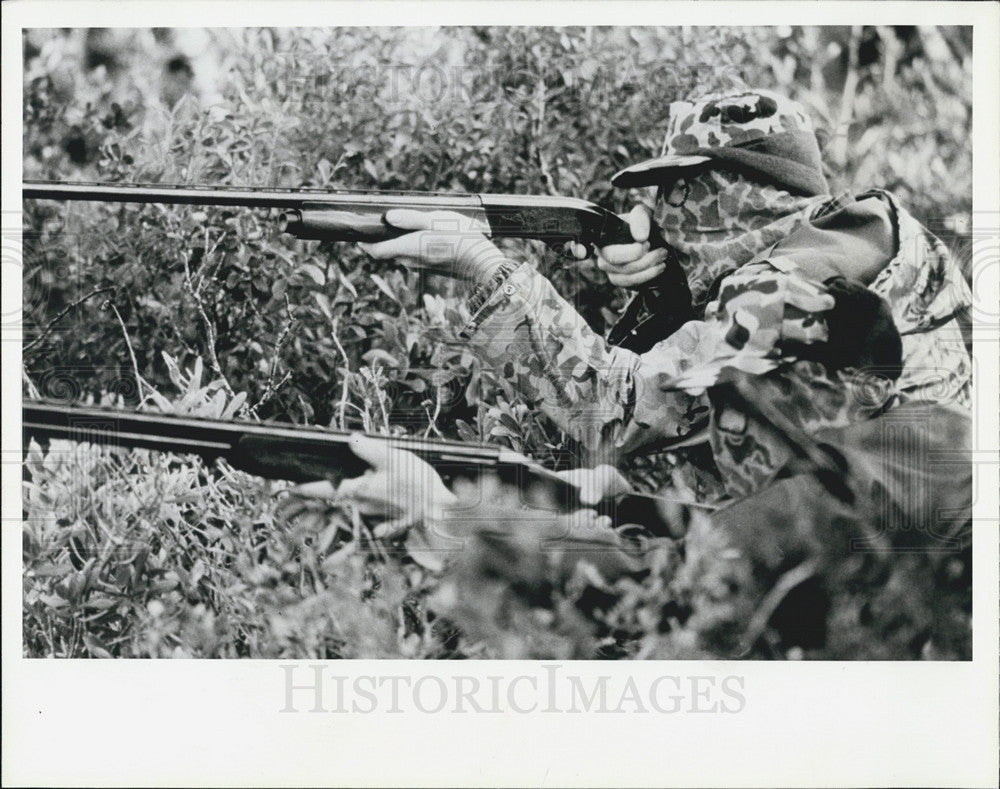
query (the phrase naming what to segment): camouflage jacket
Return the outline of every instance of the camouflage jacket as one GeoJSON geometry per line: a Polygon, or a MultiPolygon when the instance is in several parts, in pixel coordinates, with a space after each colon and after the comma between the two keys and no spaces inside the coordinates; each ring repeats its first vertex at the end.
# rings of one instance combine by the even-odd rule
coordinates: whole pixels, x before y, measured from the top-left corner
{"type": "MultiPolygon", "coordinates": [[[[728,495],[745,496],[759,489],[793,454],[786,436],[746,408],[747,399],[730,400],[726,387],[680,390],[675,383],[687,370],[707,362],[718,349],[718,312],[687,323],[644,355],[609,346],[530,264],[521,264],[477,305],[464,332],[483,360],[541,408],[585,449],[587,465],[608,462],[625,468],[628,456],[682,444],[706,426],[715,466],[728,495]]],[[[898,403],[915,400],[970,404],[971,367],[958,316],[971,305],[971,292],[944,245],[907,213],[891,195],[882,191],[832,199],[815,210],[809,222],[736,271],[722,278],[720,291],[755,267],[772,266],[814,283],[839,275],[864,285],[887,301],[903,344],[903,372],[893,385],[862,370],[830,370],[817,362],[791,360],[773,370],[747,376],[756,398],[764,399],[809,435],[828,427],[837,428],[874,415],[898,403]]]]}

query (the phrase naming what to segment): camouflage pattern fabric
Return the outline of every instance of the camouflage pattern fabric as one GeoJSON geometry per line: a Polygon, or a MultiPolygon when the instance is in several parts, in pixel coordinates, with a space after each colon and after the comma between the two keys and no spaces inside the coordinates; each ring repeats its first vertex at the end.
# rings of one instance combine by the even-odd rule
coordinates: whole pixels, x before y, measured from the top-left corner
{"type": "Polygon", "coordinates": [[[660,156],[631,165],[612,176],[612,185],[628,188],[660,184],[673,176],[678,168],[687,168],[707,164],[752,171],[761,183],[773,183],[796,194],[819,195],[829,193],[829,187],[824,175],[818,143],[808,114],[802,105],[787,97],[768,91],[755,90],[708,96],[694,100],[673,102],[670,106],[668,126],[660,156]]]}
{"type": "Polygon", "coordinates": [[[810,343],[825,342],[828,338],[828,330],[821,311],[809,311],[799,308],[797,304],[826,294],[824,287],[807,279],[780,271],[769,262],[749,264],[723,279],[718,298],[707,305],[704,316],[707,327],[697,356],[702,360],[660,387],[668,386],[687,390],[695,394],[712,387],[725,370],[738,370],[757,375],[768,373],[785,360],[782,351],[783,341],[793,336],[800,342],[810,343]]]}
{"type": "Polygon", "coordinates": [[[576,311],[527,263],[518,268],[472,317],[465,333],[487,363],[514,383],[528,400],[538,403],[564,430],[580,441],[589,454],[581,463],[618,462],[627,454],[688,435],[710,418],[710,441],[716,465],[729,495],[742,497],[760,488],[787,462],[793,450],[785,437],[743,406],[727,399],[725,387],[677,387],[686,372],[716,365],[721,353],[731,353],[733,371],[748,376],[757,395],[809,434],[867,419],[899,401],[916,400],[967,405],[971,382],[969,358],[958,328],[957,313],[971,304],[970,291],[943,246],[890,199],[900,242],[897,253],[869,288],[891,303],[894,319],[904,339],[904,369],[895,386],[876,372],[850,369],[831,372],[817,362],[786,360],[774,371],[784,320],[807,320],[820,338],[823,328],[816,316],[785,315],[788,288],[813,288],[816,284],[799,281],[789,261],[772,261],[785,269],[779,277],[768,262],[768,249],[722,281],[718,302],[706,310],[705,321],[692,321],[642,356],[611,346],[589,328],[576,311]],[[739,315],[750,316],[740,349],[732,343],[739,315]]]}
{"type": "Polygon", "coordinates": [[[756,90],[734,95],[715,94],[703,97],[696,102],[680,101],[671,103],[667,130],[662,155],[673,154],[683,155],[690,154],[701,148],[737,146],[772,135],[790,132],[814,132],[811,119],[800,104],[768,91],[756,90]]]}
{"type": "Polygon", "coordinates": [[[657,199],[653,207],[655,223],[661,228],[665,240],[677,250],[688,277],[694,303],[702,302],[710,286],[718,277],[747,263],[809,221],[814,211],[830,201],[830,196],[799,197],[773,186],[754,182],[726,170],[708,169],[682,177],[678,188],[684,196],[682,203],[672,205],[657,199]]]}
{"type": "Polygon", "coordinates": [[[944,244],[924,228],[900,206],[895,196],[880,190],[877,195],[889,203],[898,221],[899,251],[873,282],[870,289],[885,299],[891,307],[894,321],[902,336],[904,371],[896,386],[900,402],[923,400],[938,402],[955,402],[966,408],[971,407],[971,363],[958,317],[972,306],[971,290],[944,244]]]}
{"type": "Polygon", "coordinates": [[[708,404],[704,396],[693,396],[681,391],[664,394],[659,385],[699,361],[698,349],[706,347],[704,322],[691,322],[643,356],[607,344],[556,291],[551,283],[526,263],[517,268],[502,287],[489,297],[462,332],[487,365],[512,382],[529,401],[539,403],[552,420],[581,443],[588,456],[581,460],[588,465],[616,461],[622,451],[632,451],[663,440],[674,441],[686,435],[708,418],[708,404]]]}
{"type": "MultiPolygon", "coordinates": [[[[839,429],[882,412],[891,396],[891,388],[881,379],[851,371],[829,372],[820,362],[798,361],[785,366],[778,372],[767,375],[744,375],[744,382],[754,394],[752,402],[766,402],[810,435],[829,429],[839,429]]],[[[757,491],[773,478],[775,472],[791,461],[795,453],[792,444],[764,418],[744,406],[742,400],[733,400],[729,387],[717,387],[710,391],[712,417],[709,438],[715,462],[730,496],[741,498],[757,491]]]]}

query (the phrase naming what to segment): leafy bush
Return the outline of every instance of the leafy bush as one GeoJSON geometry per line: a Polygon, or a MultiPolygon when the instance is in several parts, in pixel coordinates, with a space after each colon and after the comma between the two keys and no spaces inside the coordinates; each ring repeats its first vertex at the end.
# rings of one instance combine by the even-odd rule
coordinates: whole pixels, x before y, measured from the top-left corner
{"type": "MultiPolygon", "coordinates": [[[[625,165],[658,152],[668,103],[683,96],[747,83],[784,90],[809,105],[822,128],[832,177],[853,189],[886,185],[960,252],[970,215],[971,34],[964,29],[888,28],[509,28],[187,31],[28,31],[25,36],[24,167],[26,178],[570,194],[622,211],[632,196],[611,190],[607,177],[625,165]]],[[[44,396],[212,414],[501,443],[555,465],[572,447],[566,436],[470,354],[455,334],[461,301],[453,283],[373,263],[351,245],[295,241],[281,237],[272,219],[248,209],[25,203],[24,348],[26,391],[44,396]]],[[[53,445],[47,453],[33,447],[27,463],[25,553],[25,653],[33,655],[363,656],[687,655],[696,637],[677,618],[679,592],[664,585],[676,568],[674,547],[661,546],[660,569],[642,583],[562,579],[542,605],[507,611],[509,628],[490,631],[500,613],[492,608],[433,622],[425,598],[445,594],[439,575],[408,556],[387,559],[349,512],[328,509],[282,523],[267,484],[227,468],[210,469],[191,459],[53,445]]],[[[545,249],[511,241],[511,254],[532,260],[600,331],[607,327],[624,300],[589,264],[569,267],[545,249]]]]}

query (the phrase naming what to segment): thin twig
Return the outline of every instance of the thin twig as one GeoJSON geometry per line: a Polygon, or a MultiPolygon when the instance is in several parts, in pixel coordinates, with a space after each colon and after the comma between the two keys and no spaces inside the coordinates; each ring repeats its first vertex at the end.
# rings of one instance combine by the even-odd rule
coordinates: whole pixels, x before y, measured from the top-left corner
{"type": "MultiPolygon", "coordinates": [[[[221,234],[216,242],[209,249],[210,227],[206,225],[204,231],[205,240],[203,245],[204,251],[202,259],[207,261],[215,253],[225,236],[225,231],[221,234]]],[[[221,256],[216,263],[214,269],[210,273],[207,266],[202,266],[198,278],[198,284],[196,290],[200,295],[203,286],[208,279],[213,279],[223,261],[221,256]]]]}
{"type": "Polygon", "coordinates": [[[95,289],[81,298],[75,301],[65,308],[50,321],[44,328],[41,334],[22,348],[22,354],[27,352],[33,347],[45,339],[59,321],[68,313],[94,296],[103,293],[116,290],[113,285],[95,289]]]}
{"type": "Polygon", "coordinates": [[[435,409],[432,416],[425,407],[425,411],[428,415],[429,423],[424,434],[425,438],[429,437],[432,430],[436,433],[439,438],[445,438],[436,425],[436,421],[440,414],[442,404],[441,391],[441,387],[435,388],[435,409]]]}
{"type": "Polygon", "coordinates": [[[295,320],[287,294],[284,296],[287,319],[275,343],[270,364],[269,372],[264,391],[257,403],[251,407],[241,409],[244,413],[256,417],[258,408],[266,404],[292,376],[291,372],[286,372],[279,383],[274,385],[274,379],[281,351],[290,333],[295,320]]]}
{"type": "Polygon", "coordinates": [[[738,657],[743,657],[748,654],[763,633],[768,623],[780,604],[792,590],[816,574],[818,567],[817,560],[811,559],[805,561],[783,574],[767,594],[752,617],[742,641],[742,648],[738,657]]]}
{"type": "Polygon", "coordinates": [[[543,185],[551,195],[558,195],[558,189],[547,158],[543,152],[541,142],[546,113],[546,104],[547,90],[544,79],[544,75],[541,71],[538,76],[535,93],[535,102],[536,116],[533,123],[534,131],[532,144],[535,150],[535,155],[542,177],[543,185]]]}
{"type": "Polygon", "coordinates": [[[332,333],[334,342],[344,359],[345,369],[342,385],[342,394],[339,406],[339,427],[342,431],[346,429],[346,412],[349,390],[350,362],[338,336],[339,325],[339,318],[332,318],[332,333]]]}
{"type": "Polygon", "coordinates": [[[235,392],[223,372],[216,353],[216,337],[215,328],[209,318],[205,309],[199,292],[194,288],[187,254],[183,254],[183,259],[185,274],[185,286],[195,303],[203,323],[207,336],[207,351],[211,368],[221,381],[228,395],[234,398],[235,392]]]}
{"type": "Polygon", "coordinates": [[[113,302],[109,302],[110,306],[114,313],[121,327],[125,341],[131,360],[136,381],[137,389],[137,393],[140,401],[144,399],[143,383],[152,390],[153,388],[141,375],[138,368],[137,359],[124,322],[117,308],[113,302]]]}
{"type": "Polygon", "coordinates": [[[386,409],[383,388],[380,384],[381,378],[381,369],[376,370],[373,363],[369,368],[372,373],[372,383],[378,402],[381,415],[382,415],[384,428],[386,434],[390,433],[390,423],[388,413],[386,409]]]}
{"type": "Polygon", "coordinates": [[[254,418],[258,418],[257,409],[267,404],[270,400],[292,377],[292,372],[286,372],[279,382],[272,386],[269,381],[267,388],[257,403],[252,408],[241,408],[241,411],[254,418]]]}

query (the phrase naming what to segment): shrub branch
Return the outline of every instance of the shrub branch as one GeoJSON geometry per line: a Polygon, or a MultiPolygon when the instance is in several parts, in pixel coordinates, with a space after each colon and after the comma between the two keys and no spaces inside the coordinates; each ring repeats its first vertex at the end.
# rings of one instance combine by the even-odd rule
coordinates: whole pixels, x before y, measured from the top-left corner
{"type": "Polygon", "coordinates": [[[221,381],[229,397],[235,397],[235,393],[220,365],[216,351],[216,333],[214,325],[207,315],[201,296],[201,288],[204,283],[204,278],[201,278],[196,289],[193,282],[189,262],[189,257],[187,253],[182,255],[185,274],[184,287],[192,298],[201,318],[206,334],[206,350],[211,368],[221,381]]]}
{"type": "Polygon", "coordinates": [[[115,290],[114,286],[105,286],[107,287],[97,288],[69,305],[61,311],[50,321],[46,325],[38,336],[22,348],[22,353],[26,353],[47,337],[52,330],[68,313],[93,297],[102,293],[111,292],[115,290]]]}

